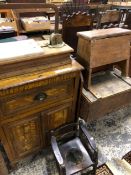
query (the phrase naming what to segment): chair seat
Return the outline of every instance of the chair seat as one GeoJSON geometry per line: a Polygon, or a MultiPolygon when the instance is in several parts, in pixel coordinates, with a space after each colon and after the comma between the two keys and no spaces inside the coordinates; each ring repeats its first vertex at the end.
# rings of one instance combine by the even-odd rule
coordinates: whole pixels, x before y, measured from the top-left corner
{"type": "Polygon", "coordinates": [[[81,171],[81,169],[85,169],[91,167],[93,164],[92,160],[91,160],[89,155],[82,143],[80,139],[77,137],[75,138],[70,141],[69,141],[62,145],[60,147],[61,154],[63,158],[66,170],[66,175],[74,174],[75,173],[81,171]]]}

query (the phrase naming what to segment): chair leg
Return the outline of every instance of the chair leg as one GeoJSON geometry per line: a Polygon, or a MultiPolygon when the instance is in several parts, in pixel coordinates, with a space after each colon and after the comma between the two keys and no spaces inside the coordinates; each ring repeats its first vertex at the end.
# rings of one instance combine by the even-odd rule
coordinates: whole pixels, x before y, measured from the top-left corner
{"type": "Polygon", "coordinates": [[[60,169],[60,175],[66,175],[66,171],[64,166],[61,166],[60,169]]]}
{"type": "Polygon", "coordinates": [[[96,163],[93,167],[93,175],[96,175],[97,165],[96,163]]]}

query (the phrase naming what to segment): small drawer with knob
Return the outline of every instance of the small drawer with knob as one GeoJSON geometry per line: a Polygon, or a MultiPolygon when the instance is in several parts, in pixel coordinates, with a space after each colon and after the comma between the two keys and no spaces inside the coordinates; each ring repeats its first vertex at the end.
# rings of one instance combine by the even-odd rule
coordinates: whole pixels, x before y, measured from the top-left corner
{"type": "Polygon", "coordinates": [[[2,117],[5,117],[14,115],[14,113],[22,112],[24,110],[29,110],[42,109],[40,108],[47,109],[51,104],[58,103],[56,102],[60,103],[60,101],[73,98],[74,81],[72,80],[65,81],[58,84],[50,84],[50,86],[45,87],[47,86],[32,89],[22,93],[6,97],[6,98],[1,99],[1,110],[3,114],[2,117]]]}

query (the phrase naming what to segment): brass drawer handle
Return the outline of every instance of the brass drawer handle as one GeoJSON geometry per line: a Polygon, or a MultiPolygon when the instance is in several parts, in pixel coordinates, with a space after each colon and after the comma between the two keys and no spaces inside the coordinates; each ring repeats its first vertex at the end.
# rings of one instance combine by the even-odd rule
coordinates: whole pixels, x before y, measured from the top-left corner
{"type": "Polygon", "coordinates": [[[39,101],[43,101],[47,98],[47,94],[46,93],[42,93],[42,92],[38,94],[37,94],[34,99],[35,100],[39,101]]]}

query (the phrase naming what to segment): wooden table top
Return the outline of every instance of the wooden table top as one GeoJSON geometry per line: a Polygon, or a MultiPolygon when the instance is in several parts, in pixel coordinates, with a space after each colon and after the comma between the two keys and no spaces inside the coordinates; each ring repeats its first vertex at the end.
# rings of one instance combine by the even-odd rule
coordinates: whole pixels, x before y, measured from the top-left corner
{"type": "Polygon", "coordinates": [[[131,34],[131,30],[119,28],[111,28],[107,29],[103,29],[88,31],[82,32],[78,32],[77,35],[82,37],[85,38],[89,39],[90,40],[94,39],[98,39],[102,38],[111,37],[123,35],[131,34]]]}

